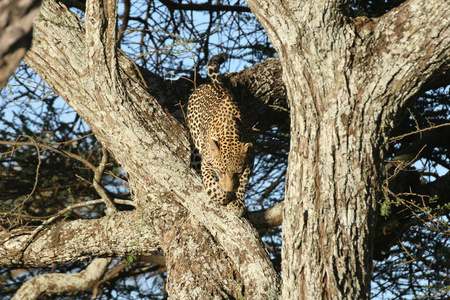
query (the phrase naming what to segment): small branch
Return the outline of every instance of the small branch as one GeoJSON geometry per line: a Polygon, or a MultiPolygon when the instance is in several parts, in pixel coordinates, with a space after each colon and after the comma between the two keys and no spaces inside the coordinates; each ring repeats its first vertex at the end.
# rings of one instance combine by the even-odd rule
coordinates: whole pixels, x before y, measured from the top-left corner
{"type": "Polygon", "coordinates": [[[125,31],[128,26],[128,25],[130,14],[131,5],[130,0],[124,0],[123,2],[124,8],[124,12],[122,16],[122,22],[121,26],[119,30],[118,40],[118,44],[120,44],[124,35],[125,31]]]}
{"type": "Polygon", "coordinates": [[[170,0],[160,0],[160,2],[164,4],[167,7],[172,10],[182,10],[203,11],[207,11],[211,12],[215,11],[217,12],[221,11],[238,12],[251,12],[250,8],[241,6],[221,5],[211,5],[210,3],[196,4],[186,4],[176,3],[170,0]]]}
{"type": "Polygon", "coordinates": [[[391,168],[395,166],[395,170],[392,175],[387,178],[386,181],[388,181],[397,175],[400,171],[406,169],[404,168],[412,164],[422,157],[420,155],[427,146],[428,145],[424,145],[416,154],[410,153],[412,154],[407,154],[399,155],[393,158],[389,161],[387,163],[385,167],[386,172],[388,172],[391,168]]]}
{"type": "Polygon", "coordinates": [[[105,204],[107,208],[106,212],[106,216],[117,212],[117,209],[108,193],[103,187],[101,184],[101,180],[103,176],[104,171],[109,159],[109,154],[107,150],[103,147],[102,150],[102,158],[99,166],[96,168],[93,181],[93,185],[95,189],[102,199],[105,204]]]}
{"type": "Polygon", "coordinates": [[[133,206],[133,207],[137,207],[136,203],[133,201],[129,200],[117,199],[113,199],[113,202],[117,204],[133,206]]]}
{"type": "MultiPolygon", "coordinates": [[[[95,172],[96,171],[96,167],[88,161],[80,156],[77,155],[73,153],[59,149],[53,147],[45,144],[34,142],[25,142],[5,141],[0,141],[0,145],[17,146],[38,146],[41,148],[52,151],[56,153],[62,154],[77,160],[83,163],[84,164],[93,171],[95,172]]],[[[0,154],[4,154],[5,153],[0,153],[0,154]]]]}
{"type": "Polygon", "coordinates": [[[118,276],[127,266],[126,264],[122,264],[108,270],[104,275],[102,280],[98,281],[93,289],[93,292],[92,299],[97,299],[97,297],[101,297],[103,290],[102,292],[101,286],[106,282],[118,276]]]}
{"type": "Polygon", "coordinates": [[[31,137],[27,135],[23,135],[23,137],[25,137],[32,141],[30,143],[36,147],[38,162],[38,164],[36,168],[36,171],[34,184],[32,190],[27,196],[26,199],[21,203],[27,203],[36,190],[38,184],[39,178],[39,173],[42,160],[41,162],[41,160],[39,147],[35,140],[31,137]]]}
{"type": "Polygon", "coordinates": [[[271,228],[281,225],[283,217],[282,215],[284,206],[284,202],[280,202],[274,206],[265,210],[253,212],[249,212],[248,219],[257,230],[260,234],[266,231],[271,228]]]}
{"type": "Polygon", "coordinates": [[[155,264],[161,266],[166,266],[166,259],[164,255],[158,254],[152,254],[150,255],[139,255],[137,258],[138,261],[140,261],[155,264]]]}
{"type": "MultiPolygon", "coordinates": [[[[88,133],[90,134],[87,134],[83,136],[70,140],[61,142],[55,142],[54,145],[58,145],[56,146],[70,144],[77,141],[84,139],[90,136],[91,136],[95,135],[92,133],[88,133]]],[[[72,121],[71,123],[73,123],[72,121]]]]}
{"type": "Polygon", "coordinates": [[[106,214],[118,211],[115,207],[111,198],[108,194],[106,190],[101,186],[101,179],[103,175],[106,165],[109,159],[109,155],[106,149],[102,147],[102,159],[99,166],[96,167],[88,161],[82,157],[73,153],[55,148],[46,144],[38,143],[29,136],[23,136],[28,138],[33,142],[0,141],[0,145],[19,146],[35,146],[38,152],[39,163],[37,169],[35,186],[33,187],[33,191],[31,192],[29,197],[31,196],[36,188],[37,184],[38,174],[40,163],[40,158],[39,147],[57,153],[73,158],[81,162],[94,172],[94,179],[92,183],[97,192],[100,196],[107,207],[106,214]]]}
{"type": "Polygon", "coordinates": [[[418,130],[408,133],[398,136],[390,138],[389,143],[396,142],[404,138],[405,137],[416,134],[432,130],[437,129],[443,127],[450,126],[450,123],[444,123],[446,124],[442,124],[434,126],[433,126],[423,129],[418,130]]]}

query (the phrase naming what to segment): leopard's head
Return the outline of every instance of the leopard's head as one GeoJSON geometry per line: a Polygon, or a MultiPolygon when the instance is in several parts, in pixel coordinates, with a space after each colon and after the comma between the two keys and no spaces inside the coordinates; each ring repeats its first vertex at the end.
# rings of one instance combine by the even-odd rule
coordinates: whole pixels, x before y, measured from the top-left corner
{"type": "Polygon", "coordinates": [[[225,191],[230,192],[234,192],[238,189],[240,177],[251,162],[251,158],[253,155],[253,143],[245,143],[237,140],[227,139],[220,143],[211,139],[210,138],[209,145],[213,160],[213,164],[219,180],[220,187],[225,191]]]}

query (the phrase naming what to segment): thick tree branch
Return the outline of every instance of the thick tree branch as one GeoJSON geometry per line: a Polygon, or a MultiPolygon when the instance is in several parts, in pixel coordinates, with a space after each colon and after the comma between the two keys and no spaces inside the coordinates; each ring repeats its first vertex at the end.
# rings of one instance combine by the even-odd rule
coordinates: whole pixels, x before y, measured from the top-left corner
{"type": "Polygon", "coordinates": [[[79,220],[68,222],[62,222],[44,229],[26,246],[32,233],[15,230],[11,232],[4,231],[0,233],[0,264],[5,267],[16,265],[30,266],[41,265],[46,265],[54,263],[62,263],[73,260],[83,260],[101,256],[125,256],[132,251],[143,254],[149,254],[158,250],[161,244],[161,237],[172,225],[166,227],[161,221],[161,213],[168,217],[173,224],[178,224],[174,214],[179,213],[177,206],[165,207],[166,211],[145,213],[150,219],[146,220],[142,219],[142,212],[136,211],[119,213],[99,219],[89,220],[79,220]]]}
{"type": "Polygon", "coordinates": [[[81,291],[93,289],[98,281],[100,280],[106,271],[111,259],[103,258],[98,258],[93,260],[86,269],[78,273],[72,274],[60,274],[58,273],[46,274],[34,277],[24,283],[16,293],[12,299],[15,300],[31,300],[38,299],[38,297],[44,293],[54,293],[58,294],[63,293],[81,291]]]}
{"type": "Polygon", "coordinates": [[[355,66],[356,70],[364,68],[370,64],[376,64],[379,68],[371,68],[370,78],[382,78],[381,82],[369,82],[369,86],[374,87],[367,89],[370,94],[360,96],[375,99],[380,95],[385,96],[398,103],[403,103],[418,93],[426,83],[441,75],[448,66],[450,47],[450,19],[446,16],[450,15],[450,1],[440,0],[431,2],[424,0],[409,0],[385,14],[376,23],[368,18],[364,26],[358,28],[358,33],[363,40],[357,47],[357,55],[361,57],[365,63],[355,66]],[[385,95],[388,90],[389,95],[385,95]]]}
{"type": "MultiPolygon", "coordinates": [[[[5,231],[0,232],[0,265],[7,267],[15,265],[27,266],[44,265],[55,263],[63,263],[69,259],[78,261],[100,256],[125,256],[132,252],[144,255],[154,253],[162,246],[161,236],[167,236],[167,232],[189,222],[185,210],[180,206],[170,201],[170,197],[166,197],[163,204],[160,208],[147,211],[138,210],[130,212],[120,212],[114,215],[92,220],[78,220],[49,225],[45,228],[30,242],[32,235],[30,231],[15,230],[11,232],[5,231]],[[161,221],[163,217],[167,219],[167,223],[161,221]]],[[[250,213],[249,219],[259,231],[263,231],[270,227],[281,225],[281,213],[282,203],[271,209],[250,213]]],[[[101,203],[100,199],[95,203],[101,203]]]]}
{"type": "Polygon", "coordinates": [[[9,77],[19,65],[19,64],[26,52],[30,48],[32,38],[31,33],[33,20],[39,9],[40,0],[5,0],[0,2],[0,90],[5,86],[9,77]]]}

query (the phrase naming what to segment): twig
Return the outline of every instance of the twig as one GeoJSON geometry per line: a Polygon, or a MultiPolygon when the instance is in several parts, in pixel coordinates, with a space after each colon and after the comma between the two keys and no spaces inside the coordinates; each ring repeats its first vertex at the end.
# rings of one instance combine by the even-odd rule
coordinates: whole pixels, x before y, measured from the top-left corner
{"type": "Polygon", "coordinates": [[[106,213],[105,211],[106,215],[110,215],[117,212],[117,209],[114,204],[111,198],[101,184],[101,180],[107,163],[109,159],[109,154],[107,150],[103,147],[102,150],[102,158],[98,168],[96,168],[93,181],[93,185],[97,192],[103,200],[107,208],[106,213]]]}
{"type": "Polygon", "coordinates": [[[408,159],[411,157],[410,156],[409,154],[396,156],[389,161],[387,163],[385,167],[386,172],[388,172],[394,165],[395,167],[393,174],[386,179],[386,181],[388,181],[394,177],[402,170],[407,166],[411,165],[419,159],[422,152],[427,146],[428,145],[424,145],[412,159],[408,159]]]}
{"type": "Polygon", "coordinates": [[[24,203],[28,202],[28,201],[34,193],[37,187],[39,178],[39,174],[41,163],[40,151],[38,146],[33,138],[27,135],[22,135],[25,137],[31,140],[32,142],[36,148],[38,160],[38,164],[36,168],[36,172],[34,184],[31,192],[30,193],[22,203],[24,203]]]}
{"type": "Polygon", "coordinates": [[[438,125],[430,127],[423,129],[418,130],[408,133],[398,136],[390,138],[389,143],[395,142],[404,138],[405,137],[419,133],[432,130],[443,127],[450,126],[450,123],[446,123],[444,124],[438,125]]]}
{"type": "Polygon", "coordinates": [[[84,139],[95,134],[91,133],[86,135],[85,135],[81,137],[74,139],[62,142],[56,142],[53,144],[60,146],[58,145],[63,145],[75,142],[76,141],[84,139]]]}
{"type": "MultiPolygon", "coordinates": [[[[4,141],[0,141],[0,145],[21,146],[37,146],[44,149],[68,156],[77,160],[83,163],[84,164],[93,171],[95,172],[96,171],[96,167],[88,161],[80,156],[79,156],[75,154],[64,150],[58,149],[48,145],[40,143],[34,142],[26,142],[4,141]]],[[[4,154],[5,153],[0,153],[0,154],[4,154]]]]}

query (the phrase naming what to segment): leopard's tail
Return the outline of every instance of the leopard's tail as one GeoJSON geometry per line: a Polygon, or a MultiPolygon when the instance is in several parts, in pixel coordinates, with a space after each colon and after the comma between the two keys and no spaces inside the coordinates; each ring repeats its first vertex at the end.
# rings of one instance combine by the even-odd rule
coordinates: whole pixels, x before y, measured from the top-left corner
{"type": "Polygon", "coordinates": [[[207,63],[208,76],[213,84],[223,84],[222,79],[223,75],[220,72],[220,65],[228,59],[228,55],[225,53],[222,53],[215,55],[210,58],[207,63]]]}

